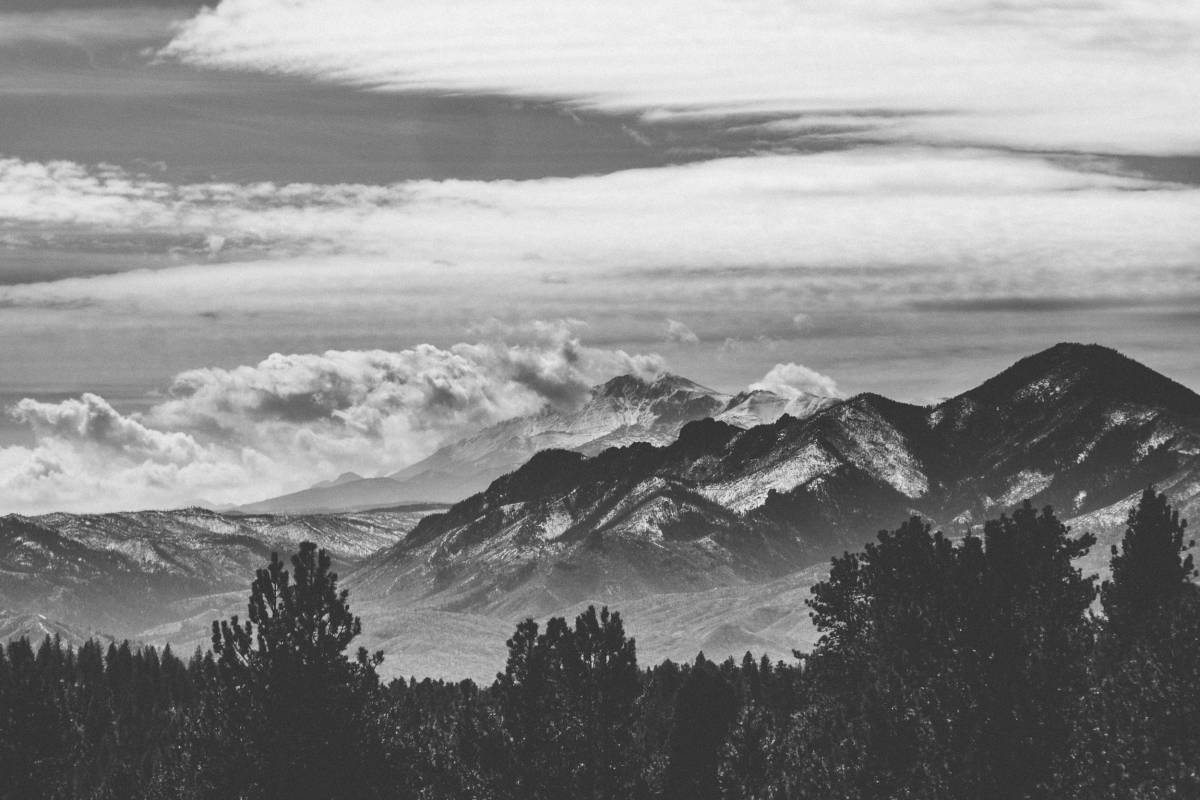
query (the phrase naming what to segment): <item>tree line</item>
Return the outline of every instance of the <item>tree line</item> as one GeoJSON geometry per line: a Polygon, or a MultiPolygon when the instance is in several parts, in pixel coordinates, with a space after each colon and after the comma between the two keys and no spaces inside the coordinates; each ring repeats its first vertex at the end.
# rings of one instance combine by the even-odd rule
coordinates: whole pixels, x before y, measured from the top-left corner
{"type": "Polygon", "coordinates": [[[0,648],[0,798],[327,800],[385,798],[512,800],[889,800],[1200,797],[1200,601],[1185,523],[1162,495],[1149,488],[1130,512],[1122,543],[1113,547],[1111,579],[1101,585],[1072,566],[1096,541],[1090,534],[1074,536],[1050,510],[1025,505],[984,525],[981,533],[952,541],[916,517],[879,536],[862,551],[838,556],[808,602],[821,637],[812,651],[774,662],[765,656],[640,667],[619,613],[590,608],[574,620],[523,621],[508,640],[508,663],[490,686],[435,680],[380,681],[381,654],[350,649],[362,627],[324,552],[305,542],[287,565],[277,556],[254,576],[247,616],[213,623],[212,648],[183,660],[167,648],[15,640],[0,648]]]}

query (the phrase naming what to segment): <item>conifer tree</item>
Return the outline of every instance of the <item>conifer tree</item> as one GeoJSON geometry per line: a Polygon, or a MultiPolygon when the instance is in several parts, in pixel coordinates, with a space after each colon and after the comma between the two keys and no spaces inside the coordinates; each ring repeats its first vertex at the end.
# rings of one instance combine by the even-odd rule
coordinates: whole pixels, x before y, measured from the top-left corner
{"type": "Polygon", "coordinates": [[[382,653],[370,657],[362,647],[353,662],[345,654],[352,640],[361,633],[361,621],[350,612],[347,590],[339,590],[328,553],[305,541],[291,560],[291,573],[275,553],[268,567],[258,570],[251,588],[247,621],[232,620],[213,623],[213,646],[224,689],[246,725],[246,732],[258,764],[251,779],[253,790],[269,798],[359,798],[365,795],[363,713],[377,682],[374,669],[382,660],[382,653]]]}
{"type": "Polygon", "coordinates": [[[1190,590],[1192,578],[1196,575],[1192,555],[1184,553],[1192,544],[1185,542],[1186,521],[1180,519],[1179,512],[1168,504],[1166,495],[1148,486],[1135,509],[1131,509],[1120,549],[1113,545],[1111,566],[1112,577],[1102,585],[1101,598],[1109,630],[1118,641],[1159,636],[1170,613],[1169,606],[1178,600],[1183,593],[1190,590]]]}
{"type": "Polygon", "coordinates": [[[718,766],[722,747],[737,717],[738,705],[735,690],[712,663],[707,661],[701,652],[697,658],[677,695],[669,751],[669,760],[664,780],[663,800],[719,800],[718,766]]]}

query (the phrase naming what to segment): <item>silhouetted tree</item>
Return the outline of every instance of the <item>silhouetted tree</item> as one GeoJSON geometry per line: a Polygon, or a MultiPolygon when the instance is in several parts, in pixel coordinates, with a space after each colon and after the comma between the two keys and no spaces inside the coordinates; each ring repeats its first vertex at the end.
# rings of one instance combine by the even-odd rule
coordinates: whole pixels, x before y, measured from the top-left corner
{"type": "Polygon", "coordinates": [[[1164,496],[1149,488],[1130,512],[1120,551],[1113,547],[1112,579],[1103,585],[1101,598],[1107,616],[1090,690],[1079,696],[1072,755],[1058,779],[1062,798],[1147,798],[1200,796],[1200,593],[1192,582],[1195,572],[1184,542],[1185,524],[1164,496]]]}
{"type": "Polygon", "coordinates": [[[735,690],[711,662],[700,653],[676,697],[668,763],[664,780],[663,800],[719,800],[718,765],[721,749],[739,711],[735,690]]]}
{"type": "Polygon", "coordinates": [[[626,637],[620,615],[591,607],[576,618],[573,630],[563,618],[551,618],[542,634],[532,619],[520,624],[509,644],[509,660],[496,682],[502,716],[514,756],[512,792],[515,797],[542,798],[574,797],[579,798],[632,797],[636,793],[640,768],[633,745],[635,703],[641,690],[634,640],[626,637]]]}
{"type": "Polygon", "coordinates": [[[257,571],[249,600],[248,619],[214,622],[212,640],[223,690],[230,693],[236,719],[243,720],[257,765],[251,789],[269,798],[363,798],[366,772],[363,712],[377,684],[375,670],[383,655],[370,656],[361,647],[355,660],[348,659],[345,652],[353,639],[361,633],[361,621],[350,612],[347,590],[339,591],[328,553],[305,541],[291,560],[291,574],[275,553],[268,567],[257,571]]]}
{"type": "Polygon", "coordinates": [[[1172,613],[1171,607],[1186,592],[1191,590],[1191,580],[1196,574],[1192,556],[1184,553],[1192,545],[1183,541],[1187,524],[1168,503],[1166,496],[1149,487],[1144,492],[1137,506],[1130,511],[1126,530],[1119,551],[1115,544],[1112,549],[1111,579],[1102,585],[1101,598],[1110,633],[1122,642],[1158,636],[1172,613]]]}
{"type": "Polygon", "coordinates": [[[814,705],[799,715],[790,737],[790,774],[782,776],[785,786],[849,797],[1025,797],[1048,780],[1057,759],[1065,756],[1069,738],[1071,698],[1085,689],[1091,638],[1086,611],[1095,594],[1094,584],[1071,565],[1095,540],[1089,534],[1073,538],[1048,508],[1039,513],[1027,503],[1008,516],[985,523],[983,539],[969,535],[957,545],[915,517],[894,532],[884,532],[861,553],[834,558],[829,578],[813,588],[813,618],[824,636],[809,661],[807,679],[813,682],[814,705]],[[821,758],[822,751],[838,765],[833,768],[821,758]]]}

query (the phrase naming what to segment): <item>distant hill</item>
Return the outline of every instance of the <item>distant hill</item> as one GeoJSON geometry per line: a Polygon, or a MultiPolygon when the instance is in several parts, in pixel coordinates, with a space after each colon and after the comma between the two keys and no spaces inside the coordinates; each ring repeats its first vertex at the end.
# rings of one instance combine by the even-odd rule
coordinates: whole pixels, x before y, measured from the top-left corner
{"type": "Polygon", "coordinates": [[[134,636],[143,629],[181,618],[212,602],[203,598],[234,591],[243,599],[256,569],[268,562],[271,552],[292,553],[301,541],[312,540],[329,551],[344,572],[372,552],[399,541],[428,510],[407,509],[366,514],[290,516],[239,516],[190,507],[182,510],[86,514],[51,514],[35,517],[11,515],[0,518],[0,607],[16,614],[37,615],[80,629],[109,631],[116,636],[134,636]]]}

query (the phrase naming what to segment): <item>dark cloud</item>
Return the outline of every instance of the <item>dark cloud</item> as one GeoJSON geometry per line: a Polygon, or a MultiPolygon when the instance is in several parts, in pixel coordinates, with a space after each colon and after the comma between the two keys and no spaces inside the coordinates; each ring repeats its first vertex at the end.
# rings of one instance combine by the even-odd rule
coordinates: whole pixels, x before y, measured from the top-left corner
{"type": "Polygon", "coordinates": [[[1156,180],[1162,180],[1196,186],[1200,186],[1200,155],[1175,155],[1165,156],[1131,155],[1118,158],[1119,162],[1132,172],[1156,180]]]}
{"type": "Polygon", "coordinates": [[[1068,296],[1014,296],[929,299],[915,300],[908,304],[912,310],[955,313],[968,312],[1023,313],[1041,313],[1129,308],[1143,306],[1169,304],[1174,305],[1179,302],[1178,296],[1168,299],[1134,298],[1123,296],[1080,297],[1068,296]]]}

